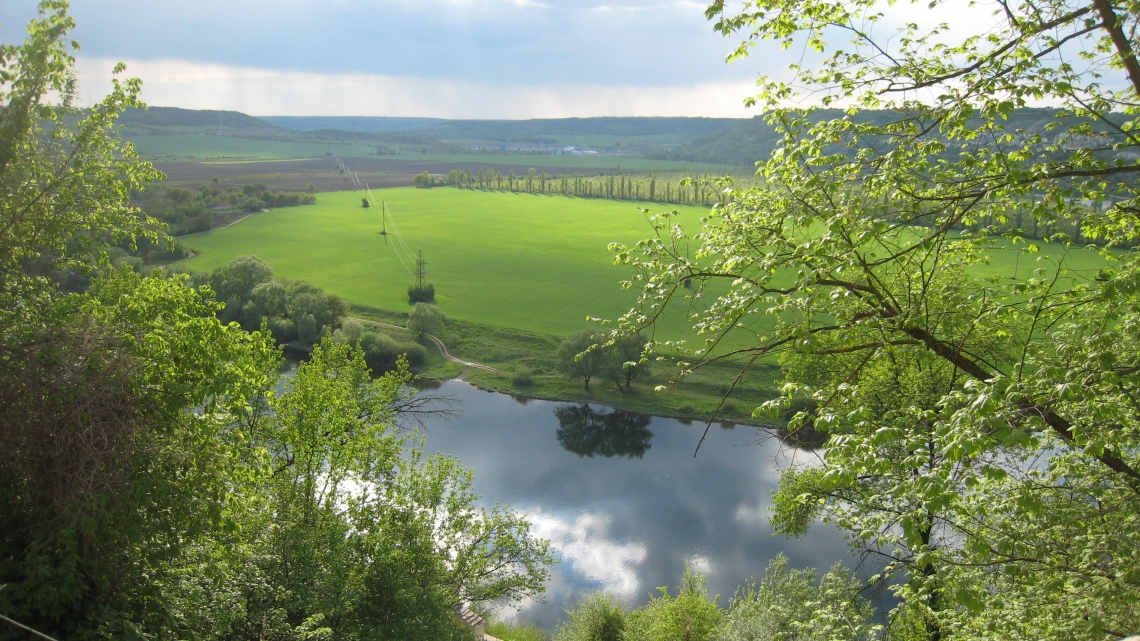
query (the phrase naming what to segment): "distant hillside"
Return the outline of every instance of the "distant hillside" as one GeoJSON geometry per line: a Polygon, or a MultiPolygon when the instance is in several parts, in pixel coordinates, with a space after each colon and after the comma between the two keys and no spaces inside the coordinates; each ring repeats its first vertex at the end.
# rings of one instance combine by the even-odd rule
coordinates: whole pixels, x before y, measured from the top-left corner
{"type": "Polygon", "coordinates": [[[537,141],[553,144],[574,144],[575,139],[585,137],[628,138],[655,137],[679,143],[684,143],[699,137],[717,134],[740,122],[740,119],[675,117],[664,118],[607,117],[517,120],[449,120],[425,118],[349,117],[293,117],[269,116],[262,119],[282,127],[304,131],[333,130],[364,132],[388,132],[413,133],[437,138],[447,141],[473,141],[496,142],[537,141]]]}
{"type": "Polygon", "coordinates": [[[506,141],[536,138],[594,136],[615,137],[663,137],[684,141],[721,132],[740,122],[739,119],[720,118],[656,117],[596,117],[590,118],[540,119],[515,121],[505,120],[450,120],[437,123],[424,132],[445,139],[480,139],[506,141]]]}
{"type": "Polygon", "coordinates": [[[332,117],[310,116],[266,116],[259,119],[279,127],[302,131],[335,130],[350,132],[367,132],[400,133],[412,131],[419,131],[434,124],[445,122],[441,119],[427,118],[371,117],[332,117]]]}
{"type": "Polygon", "coordinates": [[[169,107],[150,107],[146,109],[127,109],[118,121],[126,126],[147,127],[213,127],[232,130],[241,129],[255,129],[268,130],[277,129],[275,125],[258,118],[234,111],[200,110],[193,110],[169,107]]]}
{"type": "MultiPolygon", "coordinates": [[[[773,127],[766,122],[763,116],[757,116],[750,119],[735,121],[733,125],[721,131],[695,139],[689,144],[658,150],[650,150],[645,156],[658,159],[747,166],[768,158],[780,141],[773,127]]],[[[1048,131],[1047,124],[1061,122],[1066,126],[1076,125],[1076,120],[1059,121],[1055,118],[1056,110],[1045,108],[1026,108],[1015,110],[1004,124],[1005,131],[1023,131],[1030,134],[1041,134],[1047,141],[1059,134],[1048,131]]],[[[882,124],[900,117],[898,113],[888,110],[870,110],[861,112],[856,117],[856,121],[882,124]]],[[[841,117],[844,112],[834,109],[817,111],[811,120],[819,121],[841,117]]],[[[1105,126],[1100,123],[1093,123],[1094,130],[1105,131],[1105,126]]],[[[1121,115],[1118,122],[1122,122],[1126,119],[1121,115]]]]}

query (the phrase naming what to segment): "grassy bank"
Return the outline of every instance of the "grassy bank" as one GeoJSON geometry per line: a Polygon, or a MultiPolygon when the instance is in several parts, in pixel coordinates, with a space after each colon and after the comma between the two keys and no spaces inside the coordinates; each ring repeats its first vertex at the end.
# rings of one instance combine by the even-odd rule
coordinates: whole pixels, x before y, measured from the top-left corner
{"type": "MultiPolygon", "coordinates": [[[[593,403],[650,414],[700,420],[712,416],[738,369],[734,364],[727,363],[699,370],[677,387],[669,384],[676,367],[668,363],[653,363],[649,376],[634,381],[629,391],[605,379],[593,378],[588,391],[580,380],[571,380],[558,373],[556,351],[562,340],[560,336],[448,319],[444,339],[451,355],[501,369],[503,373],[468,368],[444,359],[434,347],[429,347],[429,361],[418,375],[432,379],[451,379],[465,372],[465,379],[482,388],[532,398],[593,403]],[[517,384],[514,375],[522,369],[530,372],[531,384],[517,384]],[[654,391],[658,385],[668,386],[664,391],[654,391]]],[[[776,395],[775,381],[780,377],[779,367],[770,363],[762,363],[752,368],[751,372],[733,392],[718,414],[718,420],[737,422],[755,422],[750,417],[751,409],[776,395]]],[[[393,325],[404,325],[406,314],[357,305],[352,307],[350,316],[393,325]]],[[[399,338],[404,338],[399,331],[381,328],[399,338]]]]}

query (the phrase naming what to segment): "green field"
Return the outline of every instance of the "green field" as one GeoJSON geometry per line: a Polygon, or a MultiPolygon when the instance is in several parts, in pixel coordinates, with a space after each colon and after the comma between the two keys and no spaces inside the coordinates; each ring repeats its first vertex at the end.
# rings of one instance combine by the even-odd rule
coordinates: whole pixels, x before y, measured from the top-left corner
{"type": "MultiPolygon", "coordinates": [[[[630,308],[635,292],[620,290],[618,283],[632,274],[628,269],[613,267],[607,244],[616,241],[632,244],[652,232],[639,206],[668,209],[660,205],[640,205],[632,202],[462,190],[401,188],[374,192],[375,197],[386,201],[395,226],[414,253],[422,248],[439,303],[449,317],[477,323],[561,336],[587,326],[586,316],[614,318],[630,308]]],[[[184,246],[199,253],[184,264],[191,269],[210,270],[244,254],[258,255],[281,277],[305,279],[354,303],[396,311],[407,309],[406,289],[413,280],[414,265],[405,253],[402,264],[393,237],[380,236],[380,210],[362,208],[359,192],[321,193],[317,205],[273,210],[250,218],[233,227],[183,239],[184,246]]],[[[1020,278],[1027,277],[1040,256],[1051,261],[1066,250],[1058,246],[1047,246],[1034,255],[1000,247],[991,252],[991,265],[972,268],[976,276],[994,275],[1012,278],[1016,261],[1020,278]]],[[[1069,249],[1065,265],[1075,269],[1097,269],[1105,263],[1091,250],[1069,249]]],[[[685,317],[679,308],[659,329],[668,338],[682,335],[685,317]]],[[[683,206],[680,221],[691,229],[707,209],[683,206]]]]}
{"type": "MultiPolygon", "coordinates": [[[[652,232],[637,203],[521,194],[463,191],[449,188],[427,189],[404,188],[373,192],[376,198],[386,200],[396,227],[413,252],[423,249],[439,304],[450,318],[562,336],[587,326],[587,315],[613,318],[628,310],[635,292],[619,290],[619,281],[630,276],[629,270],[614,267],[606,244],[615,241],[634,243],[652,232]]],[[[246,253],[261,256],[281,277],[306,279],[354,303],[394,310],[408,309],[406,290],[413,280],[406,255],[403,266],[394,248],[394,237],[385,245],[378,208],[363,209],[359,192],[320,193],[317,205],[279,209],[252,217],[232,227],[184,239],[182,244],[200,254],[184,263],[191,269],[210,270],[246,253]]],[[[682,207],[684,221],[695,222],[707,209],[682,207]]],[[[680,330],[680,314],[665,328],[672,333],[680,330]]]]}

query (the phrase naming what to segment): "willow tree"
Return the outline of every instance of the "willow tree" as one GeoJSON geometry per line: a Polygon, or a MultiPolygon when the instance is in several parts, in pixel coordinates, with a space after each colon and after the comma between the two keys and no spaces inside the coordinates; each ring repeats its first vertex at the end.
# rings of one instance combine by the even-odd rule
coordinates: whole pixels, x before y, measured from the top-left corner
{"type": "Polygon", "coordinates": [[[818,466],[786,469],[776,504],[776,526],[798,534],[820,514],[845,528],[854,544],[885,559],[879,580],[899,594],[891,635],[927,638],[1113,638],[1140,631],[1140,309],[1140,268],[1134,248],[1139,232],[1137,104],[1140,100],[1140,67],[1134,51],[1140,19],[1134,5],[1103,0],[1043,0],[973,3],[929,2],[930,11],[958,8],[969,24],[908,25],[889,20],[902,4],[857,0],[749,0],[732,12],[719,0],[705,11],[717,31],[742,40],[729,58],[741,59],[760,41],[811,48],[817,62],[793,67],[794,82],[764,77],[755,99],[782,138],[776,152],[758,165],[762,183],[743,191],[722,180],[720,201],[696,231],[686,231],[666,213],[655,218],[656,236],[631,248],[617,245],[617,260],[636,267],[640,301],[622,320],[627,329],[652,325],[670,305],[693,305],[692,329],[704,339],[686,355],[684,371],[731,358],[747,366],[777,359],[784,365],[784,403],[795,397],[813,399],[818,408],[793,420],[831,434],[818,466]],[[991,266],[998,254],[1017,250],[1033,268],[1012,279],[991,266]],[[1081,271],[1073,263],[1080,253],[1095,253],[1104,267],[1081,271]],[[1039,123],[1021,125],[1020,108],[1040,105],[1039,123]],[[1017,222],[1041,229],[1051,245],[1027,237],[1017,222]],[[691,259],[684,250],[689,242],[701,248],[691,259]]]}

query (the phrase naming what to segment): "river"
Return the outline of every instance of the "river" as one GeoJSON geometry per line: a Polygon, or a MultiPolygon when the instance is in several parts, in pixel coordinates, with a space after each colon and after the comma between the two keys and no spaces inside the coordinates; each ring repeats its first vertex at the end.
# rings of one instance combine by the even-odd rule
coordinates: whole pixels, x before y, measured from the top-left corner
{"type": "Polygon", "coordinates": [[[504,503],[528,513],[537,534],[552,541],[562,560],[552,570],[545,603],[524,602],[518,615],[551,631],[583,594],[594,589],[607,589],[623,597],[631,608],[644,604],[658,586],[677,586],[686,562],[708,575],[709,592],[721,595],[721,605],[750,577],[760,578],[769,561],[782,551],[794,567],[813,566],[823,571],[839,559],[851,566],[851,559],[841,535],[833,526],[816,524],[802,540],[775,536],[766,518],[781,466],[814,458],[812,453],[791,446],[754,427],[714,425],[695,458],[693,454],[705,425],[642,415],[596,406],[534,400],[480,390],[467,383],[451,380],[426,393],[450,396],[461,413],[448,421],[436,417],[425,422],[426,451],[453,454],[474,471],[474,485],[484,504],[504,503]]]}

